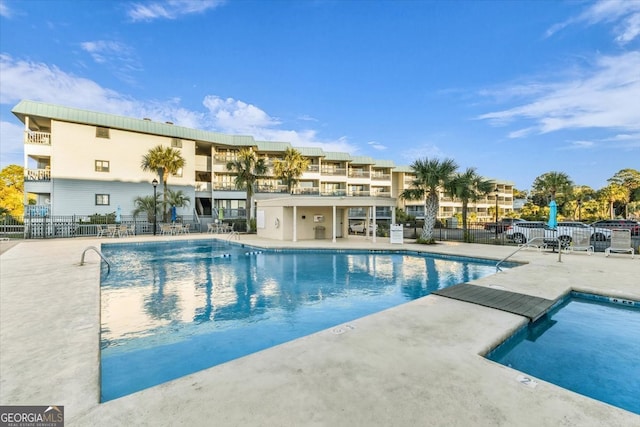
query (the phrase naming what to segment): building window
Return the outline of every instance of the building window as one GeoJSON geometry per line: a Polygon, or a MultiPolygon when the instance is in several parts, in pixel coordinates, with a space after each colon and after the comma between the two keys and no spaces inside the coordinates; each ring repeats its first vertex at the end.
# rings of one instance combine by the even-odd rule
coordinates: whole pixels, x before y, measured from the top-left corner
{"type": "Polygon", "coordinates": [[[175,177],[182,177],[183,175],[183,168],[179,168],[174,174],[171,174],[175,177]]]}
{"type": "Polygon", "coordinates": [[[171,143],[171,147],[178,148],[182,148],[182,140],[177,138],[172,138],[171,143]]]}
{"type": "Polygon", "coordinates": [[[109,172],[109,170],[110,166],[109,161],[100,160],[96,160],[95,163],[95,171],[100,172],[109,172]]]}
{"type": "Polygon", "coordinates": [[[96,127],[96,137],[99,138],[110,138],[109,129],[110,128],[100,127],[96,127]]]}
{"type": "Polygon", "coordinates": [[[110,203],[110,195],[108,194],[96,194],[95,197],[95,204],[97,205],[104,206],[108,206],[110,203]]]}

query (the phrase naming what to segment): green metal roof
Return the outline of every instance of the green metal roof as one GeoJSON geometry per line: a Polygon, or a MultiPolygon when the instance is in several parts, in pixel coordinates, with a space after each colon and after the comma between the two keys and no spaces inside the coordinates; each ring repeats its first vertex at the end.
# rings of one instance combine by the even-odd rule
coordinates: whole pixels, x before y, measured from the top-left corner
{"type": "Polygon", "coordinates": [[[393,171],[395,172],[414,173],[415,173],[413,169],[409,166],[405,165],[401,165],[399,166],[395,166],[393,171]]]}
{"type": "Polygon", "coordinates": [[[324,151],[321,148],[317,147],[293,147],[297,150],[304,156],[307,157],[324,157],[325,155],[324,151]]]}
{"type": "Polygon", "coordinates": [[[73,108],[27,100],[22,100],[11,110],[23,123],[26,116],[39,117],[74,123],[86,124],[149,134],[228,145],[237,146],[255,146],[256,142],[252,136],[234,135],[226,135],[220,133],[188,128],[166,123],[155,122],[150,120],[137,119],[73,108]]]}
{"type": "Polygon", "coordinates": [[[333,161],[351,161],[352,158],[351,158],[350,154],[342,152],[325,152],[325,156],[324,160],[333,161]]]}
{"type": "Polygon", "coordinates": [[[292,148],[291,144],[287,142],[263,141],[255,141],[255,145],[258,147],[258,151],[263,152],[285,152],[287,149],[292,148]]]}
{"type": "Polygon", "coordinates": [[[381,160],[377,159],[379,160],[375,160],[375,167],[386,168],[395,168],[395,163],[391,160],[381,160]]]}
{"type": "Polygon", "coordinates": [[[366,156],[352,156],[351,158],[351,162],[352,164],[365,165],[371,165],[375,164],[375,160],[373,158],[366,156]]]}

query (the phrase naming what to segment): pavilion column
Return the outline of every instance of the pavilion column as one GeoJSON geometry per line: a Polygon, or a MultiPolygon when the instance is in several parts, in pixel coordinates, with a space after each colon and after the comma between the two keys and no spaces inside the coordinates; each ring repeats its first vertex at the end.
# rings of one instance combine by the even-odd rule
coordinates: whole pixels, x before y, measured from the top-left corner
{"type": "Polygon", "coordinates": [[[293,236],[292,240],[293,242],[297,242],[297,206],[294,205],[293,208],[293,236]]]}
{"type": "Polygon", "coordinates": [[[373,210],[373,233],[373,243],[376,243],[377,237],[377,233],[376,214],[376,208],[375,201],[374,201],[372,210],[373,210]]]}
{"type": "Polygon", "coordinates": [[[332,207],[332,219],[333,217],[332,226],[332,242],[336,244],[337,224],[337,216],[336,218],[337,210],[335,203],[332,207]]]}

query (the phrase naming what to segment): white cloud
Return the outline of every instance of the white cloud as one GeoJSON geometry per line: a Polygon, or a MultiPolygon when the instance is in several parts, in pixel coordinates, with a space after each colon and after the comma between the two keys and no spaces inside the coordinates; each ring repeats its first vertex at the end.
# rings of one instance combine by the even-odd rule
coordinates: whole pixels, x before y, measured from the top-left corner
{"type": "Polygon", "coordinates": [[[0,16],[1,16],[5,18],[11,18],[12,16],[12,12],[9,8],[4,0],[0,0],[0,16]]]}
{"type": "MultiPolygon", "coordinates": [[[[282,123],[255,105],[231,98],[224,99],[214,95],[206,96],[203,101],[206,111],[196,111],[182,108],[180,99],[141,101],[103,87],[91,80],[64,72],[55,66],[31,61],[17,60],[7,55],[0,55],[0,104],[13,105],[24,99],[60,104],[62,99],[65,106],[139,118],[147,117],[159,122],[170,121],[179,126],[220,132],[234,135],[241,134],[253,136],[257,140],[290,142],[293,146],[316,146],[328,151],[338,151],[354,153],[358,151],[345,137],[327,140],[319,138],[317,131],[312,129],[296,130],[281,129],[282,123]]],[[[3,152],[5,140],[3,136],[3,152]]]]}
{"type": "MultiPolygon", "coordinates": [[[[547,84],[545,89],[527,103],[516,107],[481,115],[479,119],[488,120],[495,125],[506,125],[518,120],[528,122],[533,122],[533,126],[528,126],[511,132],[510,137],[520,137],[534,132],[545,133],[566,129],[589,128],[606,128],[626,130],[640,130],[640,109],[638,105],[640,94],[640,52],[630,52],[617,56],[602,56],[597,60],[594,69],[582,72],[582,76],[566,81],[547,84]]],[[[513,88],[507,88],[505,92],[512,92],[513,88]]]]}
{"type": "Polygon", "coordinates": [[[185,15],[203,13],[210,9],[213,9],[224,4],[226,0],[169,0],[165,2],[154,1],[145,3],[133,3],[126,14],[134,21],[151,21],[157,19],[168,19],[173,20],[185,15]]]}
{"type": "Polygon", "coordinates": [[[136,82],[131,73],[142,71],[142,66],[141,66],[133,48],[121,42],[106,40],[99,40],[95,41],[89,41],[81,43],[81,48],[91,55],[92,59],[98,64],[107,66],[113,72],[115,76],[126,82],[132,83],[136,82]]]}
{"type": "Polygon", "coordinates": [[[633,40],[640,35],[640,1],[634,0],[602,0],[592,4],[589,8],[576,17],[573,17],[561,23],[554,25],[546,31],[546,35],[550,36],[570,25],[586,23],[588,25],[593,25],[601,23],[614,24],[613,30],[616,35],[615,39],[621,44],[625,44],[633,40]]]}
{"type": "Polygon", "coordinates": [[[382,144],[375,141],[371,141],[367,143],[370,147],[376,150],[383,151],[387,149],[388,147],[382,144]]]}

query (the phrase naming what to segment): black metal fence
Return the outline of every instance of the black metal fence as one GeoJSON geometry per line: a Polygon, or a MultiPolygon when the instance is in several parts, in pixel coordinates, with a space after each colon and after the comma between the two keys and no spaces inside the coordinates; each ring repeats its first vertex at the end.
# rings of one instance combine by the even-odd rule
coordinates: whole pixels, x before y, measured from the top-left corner
{"type": "MultiPolygon", "coordinates": [[[[78,215],[66,216],[34,216],[28,217],[21,221],[10,218],[0,219],[0,238],[19,239],[62,238],[90,236],[97,236],[101,227],[105,225],[128,225],[131,234],[138,235],[146,235],[153,234],[154,224],[146,218],[135,217],[128,215],[123,215],[119,218],[112,214],[102,215],[95,215],[85,216],[78,215]]],[[[455,241],[485,244],[517,246],[520,242],[513,241],[512,236],[507,232],[485,229],[484,223],[475,223],[469,224],[466,234],[459,223],[442,223],[438,221],[434,230],[434,238],[438,241],[455,241]]],[[[422,223],[418,222],[404,223],[404,239],[416,239],[420,237],[422,232],[422,223]]],[[[206,224],[201,224],[195,221],[179,217],[178,221],[188,225],[190,231],[196,232],[206,231],[206,224]]],[[[610,241],[605,239],[592,239],[591,243],[596,252],[603,252],[610,245],[610,241]]],[[[389,237],[389,225],[382,221],[377,226],[377,235],[381,237],[389,237]]],[[[224,222],[234,222],[234,230],[244,230],[246,226],[244,219],[229,220],[224,222]]],[[[632,246],[639,252],[640,236],[632,236],[632,246]]],[[[555,242],[551,238],[547,243],[549,248],[554,249],[555,242]]],[[[156,233],[160,232],[160,222],[156,222],[156,233]]]]}

